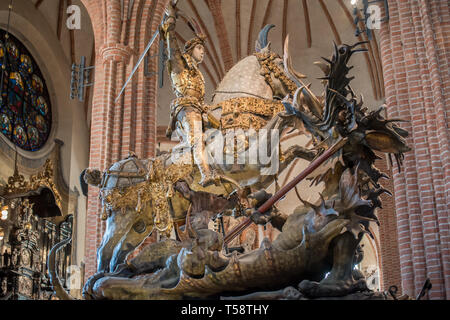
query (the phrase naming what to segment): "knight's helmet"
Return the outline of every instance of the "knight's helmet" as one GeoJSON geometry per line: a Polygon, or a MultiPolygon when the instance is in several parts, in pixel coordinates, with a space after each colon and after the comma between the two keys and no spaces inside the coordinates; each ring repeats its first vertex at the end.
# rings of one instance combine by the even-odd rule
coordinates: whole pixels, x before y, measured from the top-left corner
{"type": "Polygon", "coordinates": [[[188,25],[195,35],[195,37],[186,42],[184,48],[184,53],[189,53],[199,44],[205,47],[206,43],[206,36],[202,30],[200,26],[196,20],[192,18],[189,18],[187,22],[188,25]]]}
{"type": "Polygon", "coordinates": [[[198,45],[203,45],[201,46],[205,47],[207,36],[202,33],[197,33],[195,37],[186,42],[184,48],[184,53],[189,53],[198,45]]]}

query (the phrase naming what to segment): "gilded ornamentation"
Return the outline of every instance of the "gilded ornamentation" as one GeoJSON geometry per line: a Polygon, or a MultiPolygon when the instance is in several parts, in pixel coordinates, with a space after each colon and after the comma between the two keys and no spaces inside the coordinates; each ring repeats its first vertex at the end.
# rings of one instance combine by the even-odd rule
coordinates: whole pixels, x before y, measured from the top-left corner
{"type": "Polygon", "coordinates": [[[17,163],[15,167],[14,175],[8,178],[8,183],[4,189],[4,195],[7,196],[18,195],[28,193],[28,192],[37,190],[41,187],[46,187],[52,191],[55,198],[55,202],[60,209],[62,208],[62,199],[55,184],[54,179],[54,169],[53,160],[47,159],[44,166],[43,170],[39,172],[35,175],[31,175],[29,181],[26,181],[23,175],[19,174],[17,163]]]}
{"type": "Polygon", "coordinates": [[[239,128],[246,129],[253,128],[258,130],[265,126],[269,120],[273,118],[277,114],[283,111],[284,107],[282,103],[276,101],[250,97],[243,97],[239,98],[236,98],[224,101],[215,106],[214,108],[222,108],[221,126],[223,130],[234,128],[239,128]]]}
{"type": "Polygon", "coordinates": [[[171,75],[173,84],[172,84],[174,92],[178,98],[185,97],[193,97],[199,100],[197,101],[202,104],[204,99],[205,93],[205,82],[204,78],[202,74],[198,68],[193,62],[193,58],[188,54],[182,54],[183,62],[188,66],[180,73],[172,73],[171,75]]]}
{"type": "Polygon", "coordinates": [[[282,84],[286,87],[292,95],[297,89],[296,84],[288,77],[280,66],[275,63],[275,59],[281,59],[279,55],[273,52],[260,52],[255,54],[261,66],[261,74],[265,77],[266,81],[272,89],[276,88],[274,83],[271,75],[280,80],[282,84]]]}
{"type": "Polygon", "coordinates": [[[161,34],[161,39],[165,40],[168,50],[167,63],[173,90],[177,98],[171,103],[171,117],[167,133],[168,138],[176,128],[179,137],[190,145],[194,161],[200,171],[202,178],[199,183],[202,187],[217,183],[218,177],[215,172],[209,166],[205,150],[202,132],[203,128],[198,132],[194,132],[198,123],[202,126],[203,109],[205,92],[205,81],[198,65],[203,62],[205,49],[205,38],[201,32],[196,32],[196,37],[190,41],[186,43],[182,52],[176,38],[175,27],[178,15],[175,3],[173,3],[167,7],[168,17],[161,26],[160,30],[161,34]],[[183,126],[183,130],[179,129],[183,126]]]}
{"type": "MultiPolygon", "coordinates": [[[[251,98],[226,100],[221,106],[224,117],[235,117],[242,128],[258,125],[255,116],[268,121],[276,112],[285,111],[273,124],[279,129],[289,116],[295,119],[314,137],[315,149],[320,151],[311,157],[309,166],[295,178],[272,196],[265,191],[277,178],[269,179],[266,185],[261,181],[227,194],[223,201],[236,197],[231,207],[213,208],[218,200],[210,190],[191,192],[189,181],[193,186],[195,179],[188,179],[193,166],[164,165],[163,157],[148,162],[147,178],[121,188],[103,189],[101,194],[112,214],[107,225],[109,229],[98,252],[98,274],[90,278],[86,284],[83,293],[87,299],[184,299],[219,298],[223,295],[239,294],[257,289],[268,290],[288,285],[289,296],[314,298],[339,297],[367,291],[366,281],[354,273],[355,255],[364,233],[370,233],[370,222],[379,222],[375,210],[381,206],[380,196],[386,192],[378,182],[383,175],[374,166],[376,156],[373,150],[394,154],[398,160],[403,159],[403,153],[409,151],[405,139],[408,133],[381,116],[380,111],[370,112],[355,100],[348,76],[351,68],[347,64],[360,43],[353,46],[343,45],[336,48],[328,70],[325,100],[319,113],[323,113],[323,119],[312,118],[300,108],[297,93],[294,100],[285,99],[282,104],[251,98]],[[186,214],[185,234],[193,238],[192,242],[183,242],[171,239],[162,240],[147,246],[128,264],[126,256],[139,245],[148,234],[136,235],[144,222],[143,215],[137,215],[146,208],[151,212],[154,225],[164,233],[170,232],[173,222],[171,211],[177,206],[181,215],[186,214]],[[310,203],[297,196],[301,204],[289,216],[272,207],[303,179],[311,176],[325,182],[328,193],[321,196],[320,202],[310,203]],[[264,224],[269,222],[281,232],[272,242],[265,238],[260,247],[241,256],[235,251],[230,255],[221,248],[253,223],[264,224]],[[195,225],[207,226],[210,218],[207,214],[223,215],[225,210],[236,210],[243,203],[247,203],[243,211],[250,210],[250,216],[224,236],[206,228],[195,228],[195,225]],[[342,160],[342,170],[327,170],[334,162],[342,160]],[[262,193],[252,195],[250,186],[260,188],[262,193]],[[241,114],[248,114],[249,122],[245,124],[241,114]],[[174,183],[184,178],[186,186],[174,183]],[[189,203],[177,203],[178,196],[189,203]],[[132,224],[134,233],[124,227],[132,224]],[[129,207],[131,214],[121,215],[129,207]]],[[[280,86],[279,81],[292,93],[304,87],[299,80],[302,76],[285,63],[286,71],[280,67],[281,61],[290,62],[287,52],[283,61],[274,53],[263,51],[257,55],[266,80],[259,76],[261,83],[280,86]]],[[[248,249],[257,233],[249,233],[248,249]]],[[[55,288],[63,292],[61,283],[51,281],[55,288]]],[[[189,121],[177,120],[188,127],[189,121]]],[[[245,169],[234,172],[244,175],[245,169]]],[[[305,108],[310,108],[313,104],[305,104],[305,108]]],[[[321,103],[316,96],[313,101],[321,103]]],[[[239,125],[235,122],[226,125],[239,125]]]]}
{"type": "Polygon", "coordinates": [[[123,212],[127,209],[134,210],[141,214],[149,205],[152,209],[153,220],[155,228],[160,232],[170,235],[173,227],[173,219],[170,214],[168,198],[173,197],[173,187],[174,183],[184,178],[191,173],[193,168],[191,164],[173,164],[164,169],[163,163],[158,159],[149,162],[148,175],[147,181],[125,188],[115,187],[117,188],[103,188],[100,192],[100,197],[103,202],[105,212],[102,219],[106,220],[109,215],[105,213],[120,210],[123,212]]]}

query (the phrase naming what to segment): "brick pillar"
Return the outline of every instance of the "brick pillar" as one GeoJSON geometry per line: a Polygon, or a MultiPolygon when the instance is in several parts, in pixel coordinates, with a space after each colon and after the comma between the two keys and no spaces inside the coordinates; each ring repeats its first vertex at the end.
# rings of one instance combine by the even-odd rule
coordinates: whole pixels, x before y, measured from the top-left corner
{"type": "MultiPolygon", "coordinates": [[[[156,117],[157,77],[145,77],[143,62],[117,104],[115,100],[119,92],[160,23],[167,0],[156,1],[148,0],[125,1],[115,0],[82,0],[88,11],[95,31],[96,58],[95,81],[92,112],[90,155],[90,168],[105,170],[115,162],[127,156],[131,151],[136,153],[140,158],[148,158],[154,156],[156,143],[156,117]]],[[[85,255],[86,273],[86,279],[96,272],[96,252],[101,242],[105,227],[105,223],[101,219],[101,206],[98,196],[98,188],[89,188],[86,233],[86,251],[85,255]]],[[[150,62],[149,67],[150,72],[158,70],[155,62],[150,62]]],[[[157,40],[149,55],[158,52],[157,40]]]]}
{"type": "Polygon", "coordinates": [[[400,264],[403,292],[414,297],[418,294],[426,278],[431,278],[433,286],[429,299],[450,299],[449,205],[450,175],[448,114],[450,110],[450,78],[449,74],[450,44],[450,27],[449,5],[447,1],[433,0],[389,0],[390,21],[381,25],[380,36],[383,68],[389,117],[410,121],[401,125],[411,133],[407,141],[414,150],[406,154],[403,171],[399,172],[395,165],[393,169],[400,264]]]}
{"type": "MultiPolygon", "coordinates": [[[[386,194],[382,195],[381,198],[383,208],[378,210],[377,213],[380,223],[379,232],[379,248],[378,253],[380,268],[380,286],[382,290],[388,290],[390,286],[397,286],[400,294],[402,291],[401,285],[402,285],[400,269],[398,238],[396,219],[395,200],[394,202],[395,191],[392,179],[387,180],[383,180],[382,184],[384,188],[390,191],[393,195],[392,197],[386,194]]],[[[383,172],[392,178],[392,169],[386,156],[379,155],[383,157],[376,162],[376,167],[383,172]]]]}

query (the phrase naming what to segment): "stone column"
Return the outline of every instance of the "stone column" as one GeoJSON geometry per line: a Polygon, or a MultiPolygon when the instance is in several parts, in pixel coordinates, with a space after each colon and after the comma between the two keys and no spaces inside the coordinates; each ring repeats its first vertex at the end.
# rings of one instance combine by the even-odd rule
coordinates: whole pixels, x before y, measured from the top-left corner
{"type": "Polygon", "coordinates": [[[449,5],[448,1],[432,0],[389,0],[390,21],[381,25],[380,36],[383,68],[389,117],[408,120],[401,126],[410,132],[408,143],[414,150],[406,154],[403,172],[393,167],[397,227],[403,292],[414,297],[418,294],[426,278],[431,278],[433,286],[429,299],[450,299],[449,211],[450,201],[449,192],[450,188],[449,135],[448,125],[450,108],[450,72],[449,68],[450,50],[450,27],[449,5]]]}

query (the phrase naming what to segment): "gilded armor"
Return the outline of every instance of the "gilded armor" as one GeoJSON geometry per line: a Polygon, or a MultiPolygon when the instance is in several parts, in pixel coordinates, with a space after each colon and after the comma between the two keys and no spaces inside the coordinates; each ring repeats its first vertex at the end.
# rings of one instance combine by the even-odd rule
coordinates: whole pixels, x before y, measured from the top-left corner
{"type": "Polygon", "coordinates": [[[202,74],[198,68],[192,60],[193,58],[188,54],[183,54],[182,57],[184,64],[185,62],[186,68],[180,73],[171,72],[172,85],[174,92],[178,98],[183,98],[188,97],[197,99],[199,104],[204,104],[205,88],[205,82],[204,78],[202,74]]]}
{"type": "Polygon", "coordinates": [[[205,91],[205,80],[197,65],[203,61],[205,36],[200,34],[186,43],[184,48],[184,52],[181,52],[174,32],[176,20],[175,15],[177,14],[172,14],[161,28],[161,33],[166,41],[168,50],[168,69],[172,82],[172,87],[176,98],[171,102],[170,123],[166,134],[169,138],[173,131],[177,128],[177,124],[185,131],[184,135],[192,151],[193,159],[195,163],[198,167],[202,177],[200,184],[206,186],[216,182],[217,178],[207,162],[207,157],[204,146],[203,137],[203,129],[198,131],[194,130],[198,123],[203,126],[203,115],[206,111],[206,107],[204,103],[205,91]]]}
{"type": "Polygon", "coordinates": [[[182,71],[177,73],[172,71],[171,73],[172,87],[177,98],[172,101],[171,106],[171,120],[169,131],[174,131],[177,117],[180,110],[185,107],[193,107],[201,113],[205,112],[205,106],[204,102],[205,92],[205,81],[203,75],[193,61],[193,58],[188,54],[183,54],[181,57],[185,66],[185,67],[182,71]]]}

